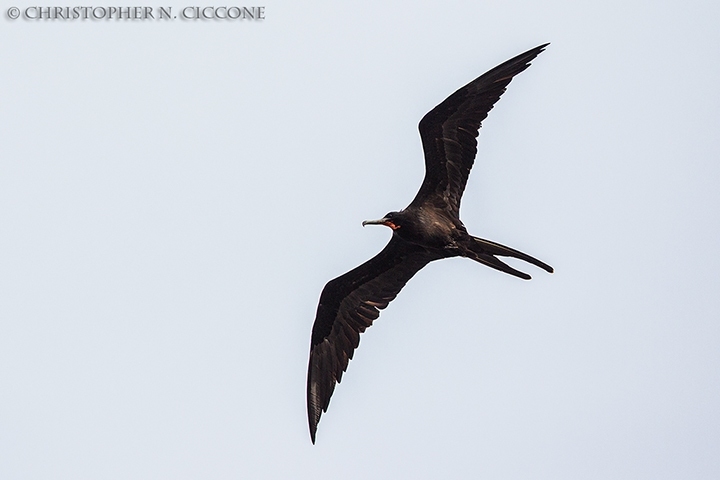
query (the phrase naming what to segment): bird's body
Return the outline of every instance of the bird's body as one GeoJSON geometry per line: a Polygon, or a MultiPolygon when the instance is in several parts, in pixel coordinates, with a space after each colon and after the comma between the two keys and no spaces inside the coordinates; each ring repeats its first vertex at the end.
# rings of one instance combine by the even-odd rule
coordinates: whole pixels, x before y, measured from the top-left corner
{"type": "Polygon", "coordinates": [[[390,227],[393,232],[390,242],[378,255],[342,276],[328,282],[321,295],[312,332],[307,391],[308,420],[313,444],[321,413],[326,411],[332,394],[359,343],[359,336],[379,315],[379,310],[385,308],[396,296],[411,277],[431,261],[458,256],[466,257],[519,278],[530,280],[530,276],[511,267],[498,259],[496,255],[518,258],[551,272],[550,266],[528,255],[497,243],[471,236],[459,218],[460,200],[476,155],[476,140],[480,125],[513,77],[528,67],[530,61],[543,51],[545,44],[528,51],[496,67],[457,91],[427,114],[421,121],[419,127],[425,154],[426,174],[418,194],[408,207],[398,212],[390,212],[381,219],[363,222],[363,225],[378,224],[390,227]]]}

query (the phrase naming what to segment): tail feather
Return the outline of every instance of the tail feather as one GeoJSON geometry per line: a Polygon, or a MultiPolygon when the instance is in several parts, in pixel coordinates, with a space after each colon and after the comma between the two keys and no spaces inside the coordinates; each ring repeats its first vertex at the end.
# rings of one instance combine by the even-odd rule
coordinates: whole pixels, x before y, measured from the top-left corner
{"type": "Polygon", "coordinates": [[[527,274],[511,267],[494,256],[494,255],[517,258],[523,260],[545,270],[550,273],[554,271],[552,267],[533,257],[519,251],[492,241],[487,240],[476,237],[469,237],[473,240],[467,244],[468,249],[465,253],[465,256],[496,269],[523,279],[529,280],[531,277],[527,274]]]}
{"type": "Polygon", "coordinates": [[[526,280],[530,280],[532,276],[513,268],[492,255],[485,253],[470,252],[473,254],[468,257],[483,264],[496,269],[515,276],[526,280]]]}

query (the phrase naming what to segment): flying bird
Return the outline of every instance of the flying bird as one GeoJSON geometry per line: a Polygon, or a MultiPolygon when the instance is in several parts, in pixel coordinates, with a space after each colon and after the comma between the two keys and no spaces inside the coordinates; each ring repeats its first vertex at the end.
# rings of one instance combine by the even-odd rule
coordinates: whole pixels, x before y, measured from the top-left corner
{"type": "Polygon", "coordinates": [[[383,225],[392,229],[392,237],[386,247],[372,259],[326,284],[321,294],[312,331],[307,383],[307,408],[311,441],[315,443],[317,426],[323,411],[327,411],[330,399],[359,343],[360,334],[365,331],[416,273],[431,261],[453,257],[465,257],[528,281],[530,276],[502,262],[497,256],[518,258],[553,273],[552,267],[533,257],[504,245],[470,235],[459,217],[460,202],[477,152],[477,138],[481,124],[514,77],[529,67],[530,62],[549,45],[544,43],[497,66],[456,91],[422,118],[419,127],[424,152],[426,173],[417,195],[405,209],[388,213],[379,220],[363,221],[363,225],[383,225]]]}

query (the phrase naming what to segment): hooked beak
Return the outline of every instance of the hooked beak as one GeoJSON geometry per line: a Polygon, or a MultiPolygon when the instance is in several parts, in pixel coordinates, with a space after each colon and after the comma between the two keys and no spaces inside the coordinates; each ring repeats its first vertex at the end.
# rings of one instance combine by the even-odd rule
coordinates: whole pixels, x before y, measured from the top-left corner
{"type": "Polygon", "coordinates": [[[399,228],[398,226],[393,223],[393,222],[386,218],[381,218],[383,219],[373,220],[367,220],[362,222],[362,226],[371,225],[382,225],[387,226],[393,230],[395,230],[399,228]]]}

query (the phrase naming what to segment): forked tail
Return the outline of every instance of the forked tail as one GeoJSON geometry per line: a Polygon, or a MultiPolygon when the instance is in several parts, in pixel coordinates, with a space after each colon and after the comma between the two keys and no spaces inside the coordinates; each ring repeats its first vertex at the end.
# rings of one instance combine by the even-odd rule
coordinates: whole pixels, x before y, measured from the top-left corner
{"type": "Polygon", "coordinates": [[[495,255],[516,258],[520,259],[537,266],[545,270],[550,273],[553,273],[553,268],[541,261],[533,257],[511,248],[488,240],[470,236],[468,242],[464,244],[466,250],[463,255],[488,266],[523,279],[527,280],[531,279],[531,276],[515,269],[498,259],[495,255]]]}

